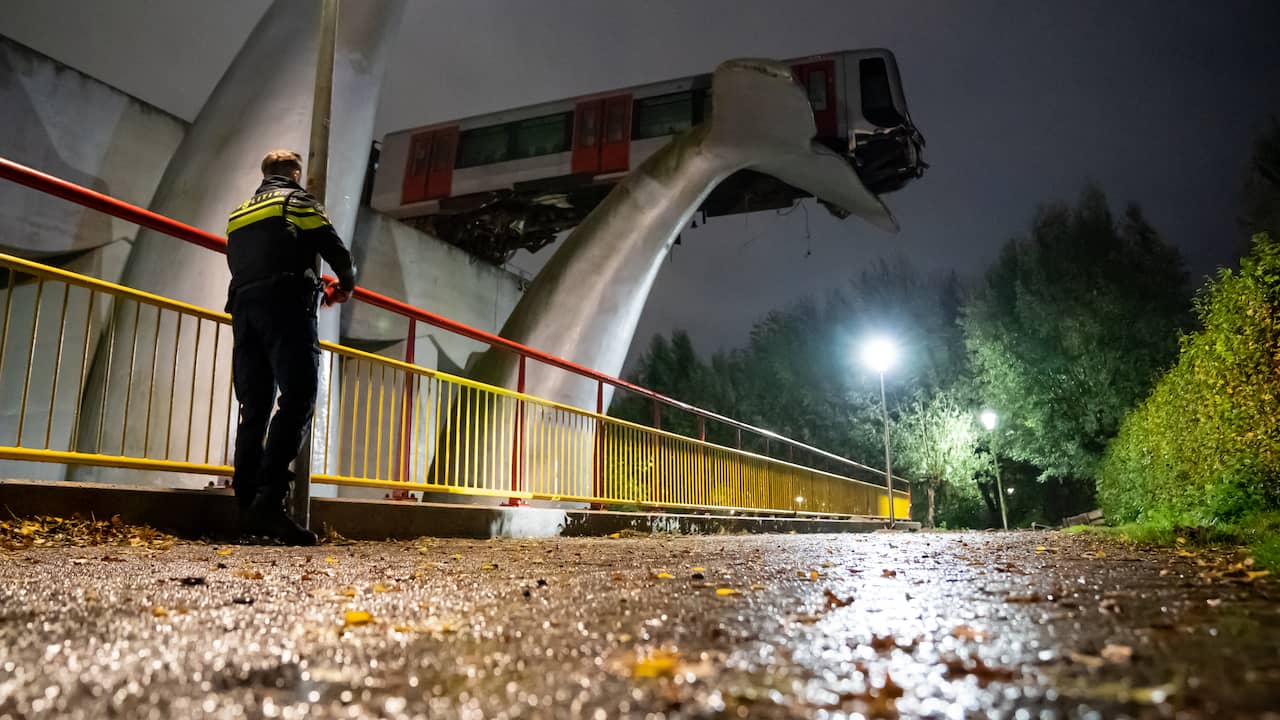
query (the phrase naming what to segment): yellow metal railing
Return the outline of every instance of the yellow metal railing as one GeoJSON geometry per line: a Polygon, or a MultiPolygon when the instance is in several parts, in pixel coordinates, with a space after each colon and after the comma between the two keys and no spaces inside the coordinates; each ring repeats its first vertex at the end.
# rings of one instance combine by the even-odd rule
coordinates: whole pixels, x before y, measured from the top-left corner
{"type": "MultiPolygon", "coordinates": [[[[322,343],[321,384],[313,427],[313,481],[340,485],[638,507],[777,513],[887,516],[887,489],[878,485],[620,420],[331,343],[322,343]]],[[[0,326],[0,459],[185,473],[196,476],[230,475],[236,416],[230,373],[231,324],[227,315],[7,255],[0,255],[5,271],[3,317],[0,326]]],[[[895,516],[908,517],[908,494],[895,490],[895,516]]]]}

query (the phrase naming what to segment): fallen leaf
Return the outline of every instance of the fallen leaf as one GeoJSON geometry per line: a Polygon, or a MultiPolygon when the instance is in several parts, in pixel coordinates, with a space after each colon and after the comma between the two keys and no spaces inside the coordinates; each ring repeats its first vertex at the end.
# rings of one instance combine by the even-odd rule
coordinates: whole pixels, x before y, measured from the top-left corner
{"type": "Polygon", "coordinates": [[[632,670],[633,678],[650,678],[673,677],[680,664],[680,655],[676,652],[661,650],[656,650],[637,658],[632,670]]]}
{"type": "Polygon", "coordinates": [[[481,565],[481,570],[493,570],[497,568],[497,566],[492,564],[486,564],[482,566],[481,565]]]}
{"type": "Polygon", "coordinates": [[[704,572],[705,568],[700,566],[697,566],[690,568],[691,573],[692,572],[704,572]]]}
{"type": "Polygon", "coordinates": [[[233,549],[229,547],[225,547],[217,550],[215,554],[222,556],[227,556],[232,555],[233,549]]]}
{"type": "Polygon", "coordinates": [[[461,560],[463,555],[455,553],[450,556],[450,558],[456,560],[461,560]]]}
{"type": "Polygon", "coordinates": [[[666,580],[670,579],[674,579],[674,575],[666,572],[660,572],[656,574],[656,578],[666,580]]]}
{"type": "Polygon", "coordinates": [[[1011,593],[1005,597],[1005,603],[1038,603],[1043,601],[1045,598],[1038,593],[1032,591],[1023,593],[1011,593]]]}
{"type": "Polygon", "coordinates": [[[1194,553],[1190,552],[1186,550],[1179,550],[1177,554],[1178,557],[1183,557],[1185,558],[1194,557],[1194,553]]]}
{"type": "Polygon", "coordinates": [[[329,563],[337,563],[340,561],[336,558],[331,556],[327,556],[324,558],[324,562],[329,563]]]}
{"type": "Polygon", "coordinates": [[[345,586],[338,591],[338,595],[350,598],[356,596],[358,591],[355,587],[351,586],[345,586]]]}
{"type": "Polygon", "coordinates": [[[897,573],[896,570],[888,569],[882,570],[882,577],[896,577],[897,573]]]}
{"type": "Polygon", "coordinates": [[[165,617],[169,615],[168,611],[165,607],[161,606],[155,606],[152,611],[152,615],[155,617],[165,617]]]}
{"type": "Polygon", "coordinates": [[[261,572],[245,568],[243,568],[236,571],[236,575],[241,578],[252,580],[261,580],[265,577],[261,572]]]}
{"type": "Polygon", "coordinates": [[[620,532],[616,532],[608,535],[607,537],[611,539],[619,539],[621,538],[621,534],[620,532]]]}
{"type": "Polygon", "coordinates": [[[957,639],[984,642],[987,638],[987,631],[967,625],[960,625],[953,628],[950,634],[957,639]]]}
{"type": "Polygon", "coordinates": [[[394,591],[396,589],[392,586],[386,586],[380,583],[375,583],[372,588],[375,593],[382,593],[394,591]]]}
{"type": "Polygon", "coordinates": [[[1185,537],[1178,536],[1175,541],[1178,545],[1182,545],[1186,544],[1187,541],[1185,537]]]}
{"type": "Polygon", "coordinates": [[[1131,660],[1133,652],[1132,647],[1118,644],[1108,644],[1101,651],[1100,656],[1106,661],[1113,664],[1126,664],[1131,660]]]}
{"type": "Polygon", "coordinates": [[[765,589],[765,586],[758,584],[752,584],[750,587],[751,590],[756,591],[760,591],[765,589]]]}
{"type": "Polygon", "coordinates": [[[1206,602],[1209,607],[1215,608],[1220,606],[1223,601],[1219,598],[1214,598],[1210,599],[1207,599],[1206,602]]]}
{"type": "Polygon", "coordinates": [[[1246,573],[1246,582],[1250,582],[1271,575],[1271,571],[1267,570],[1263,570],[1259,571],[1250,571],[1246,573]]]}
{"type": "Polygon", "coordinates": [[[721,587],[723,588],[717,588],[715,592],[717,596],[731,596],[738,595],[741,593],[737,590],[732,588],[721,587]]]}
{"type": "Polygon", "coordinates": [[[373,622],[373,616],[368,612],[357,610],[349,610],[345,612],[343,627],[348,627],[361,626],[369,624],[373,622]]]}
{"type": "Polygon", "coordinates": [[[842,599],[829,589],[824,589],[824,595],[826,599],[826,607],[828,610],[847,606],[853,602],[853,597],[842,599]]]}
{"type": "Polygon", "coordinates": [[[1093,655],[1075,652],[1073,650],[1068,656],[1071,661],[1077,664],[1093,669],[1102,667],[1106,661],[1101,657],[1093,655]]]}

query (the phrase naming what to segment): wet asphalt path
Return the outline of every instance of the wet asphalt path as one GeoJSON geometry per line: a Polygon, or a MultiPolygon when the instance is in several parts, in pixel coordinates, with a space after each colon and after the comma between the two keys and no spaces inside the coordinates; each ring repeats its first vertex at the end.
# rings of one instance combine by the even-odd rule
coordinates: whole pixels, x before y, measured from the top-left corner
{"type": "Polygon", "coordinates": [[[0,717],[429,717],[433,718],[858,717],[1263,717],[1280,706],[1280,585],[1229,551],[1142,549],[1092,537],[1025,533],[979,533],[669,537],[477,541],[426,539],[411,543],[361,543],[305,549],[179,544],[163,549],[107,546],[0,551],[0,717]]]}

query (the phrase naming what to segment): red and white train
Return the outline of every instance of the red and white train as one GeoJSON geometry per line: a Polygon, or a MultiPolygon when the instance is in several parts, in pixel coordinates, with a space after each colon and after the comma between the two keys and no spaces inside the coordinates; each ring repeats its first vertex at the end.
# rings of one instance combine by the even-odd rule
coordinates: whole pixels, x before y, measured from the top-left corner
{"type": "MultiPolygon", "coordinates": [[[[519,248],[536,250],[581,221],[604,197],[620,178],[673,138],[702,121],[712,106],[710,73],[675,80],[616,90],[390,133],[382,141],[370,199],[372,208],[406,221],[492,262],[504,262],[519,248]]],[[[889,50],[871,49],[832,53],[789,61],[795,81],[805,89],[813,108],[817,140],[846,156],[870,191],[880,194],[896,191],[923,173],[922,138],[910,119],[895,58],[889,50]]],[[[700,208],[708,216],[787,207],[805,194],[777,179],[745,170],[724,181],[700,208]]]]}

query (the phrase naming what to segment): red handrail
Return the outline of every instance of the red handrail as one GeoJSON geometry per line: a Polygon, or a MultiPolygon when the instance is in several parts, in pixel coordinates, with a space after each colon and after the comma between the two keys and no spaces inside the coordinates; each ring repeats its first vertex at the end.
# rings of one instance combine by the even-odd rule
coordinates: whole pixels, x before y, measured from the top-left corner
{"type": "MultiPolygon", "coordinates": [[[[728,417],[687,404],[626,381],[522,344],[427,311],[362,287],[357,287],[352,295],[360,301],[495,347],[499,347],[517,354],[617,388],[631,392],[697,416],[779,441],[830,460],[878,473],[882,471],[728,417]]],[[[0,177],[31,188],[218,252],[226,253],[226,239],[112,197],[0,157],[0,177]]]]}

